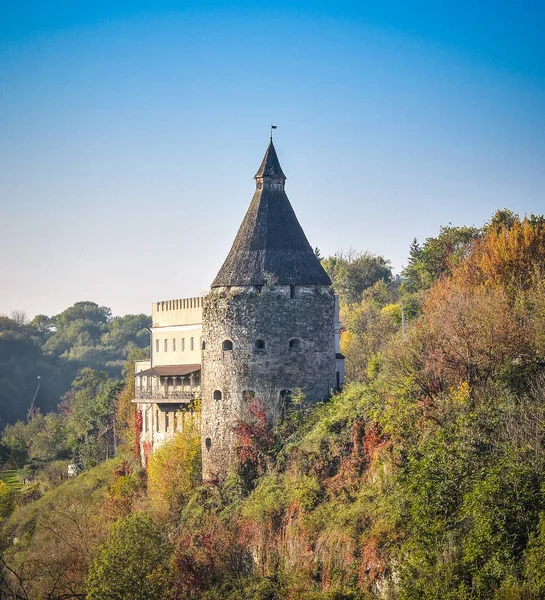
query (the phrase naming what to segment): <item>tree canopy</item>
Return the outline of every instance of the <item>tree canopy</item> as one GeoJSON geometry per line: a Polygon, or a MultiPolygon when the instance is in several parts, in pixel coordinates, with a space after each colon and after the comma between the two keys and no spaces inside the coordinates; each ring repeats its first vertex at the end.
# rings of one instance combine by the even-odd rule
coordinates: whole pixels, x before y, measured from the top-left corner
{"type": "Polygon", "coordinates": [[[387,282],[392,279],[391,263],[383,257],[366,252],[356,252],[351,250],[347,252],[342,252],[322,260],[322,265],[330,277],[335,291],[343,303],[354,303],[360,301],[365,290],[381,280],[387,282]]]}
{"type": "Polygon", "coordinates": [[[55,409],[61,396],[69,389],[73,380],[81,369],[87,367],[107,372],[111,376],[119,376],[123,365],[130,352],[135,348],[147,349],[149,345],[149,335],[147,328],[151,323],[150,317],[142,314],[112,317],[110,309],[88,301],[75,303],[57,316],[38,315],[30,321],[20,311],[10,317],[0,315],[0,428],[19,419],[25,418],[32,404],[36,390],[35,406],[46,412],[55,409]]]}

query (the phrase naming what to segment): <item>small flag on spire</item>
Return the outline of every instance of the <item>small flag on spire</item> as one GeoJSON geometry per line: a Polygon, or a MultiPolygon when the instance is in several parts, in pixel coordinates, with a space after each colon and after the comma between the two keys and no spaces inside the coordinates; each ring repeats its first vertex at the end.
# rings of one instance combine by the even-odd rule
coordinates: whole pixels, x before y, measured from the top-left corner
{"type": "Polygon", "coordinates": [[[270,130],[270,138],[272,141],[272,130],[277,128],[277,126],[272,124],[271,123],[270,130]]]}

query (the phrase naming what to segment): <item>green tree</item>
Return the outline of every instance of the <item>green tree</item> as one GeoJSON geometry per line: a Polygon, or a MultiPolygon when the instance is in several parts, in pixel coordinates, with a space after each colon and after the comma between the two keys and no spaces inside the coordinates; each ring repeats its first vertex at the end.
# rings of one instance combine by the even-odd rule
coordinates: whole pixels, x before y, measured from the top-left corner
{"type": "Polygon", "coordinates": [[[457,227],[450,225],[440,227],[439,236],[427,238],[421,247],[415,238],[411,245],[408,265],[402,270],[403,283],[406,290],[410,292],[415,292],[427,289],[440,276],[450,274],[452,266],[460,262],[467,254],[473,241],[482,234],[478,228],[465,226],[457,227]]]}
{"type": "Polygon", "coordinates": [[[51,317],[41,314],[35,316],[29,324],[29,329],[33,330],[43,343],[45,342],[49,336],[53,333],[55,326],[55,319],[51,317]]]}
{"type": "Polygon", "coordinates": [[[161,529],[147,516],[140,514],[134,514],[120,520],[112,526],[108,537],[99,550],[91,566],[87,581],[87,600],[155,600],[166,597],[170,586],[169,560],[172,550],[171,546],[165,538],[161,529]]]}
{"type": "Polygon", "coordinates": [[[102,343],[106,346],[112,346],[118,350],[121,350],[124,356],[127,356],[132,346],[133,347],[145,348],[149,342],[149,332],[147,327],[151,325],[151,318],[147,315],[141,314],[120,316],[122,317],[115,317],[108,322],[107,326],[107,330],[102,337],[102,343]]]}
{"type": "Polygon", "coordinates": [[[111,380],[105,372],[84,368],[73,382],[72,393],[66,396],[60,407],[67,417],[67,429],[72,438],[72,445],[76,454],[85,466],[92,466],[112,455],[113,451],[113,431],[116,402],[117,397],[123,386],[122,380],[111,380]]]}
{"type": "Polygon", "coordinates": [[[107,323],[111,318],[111,310],[106,307],[101,307],[94,302],[84,301],[75,304],[53,318],[55,323],[56,329],[47,341],[44,347],[45,351],[54,355],[59,356],[68,351],[74,346],[94,346],[99,344],[102,335],[106,330],[107,323]]]}
{"type": "Polygon", "coordinates": [[[322,260],[322,265],[330,277],[336,294],[340,297],[341,302],[347,304],[358,302],[361,300],[363,292],[378,281],[383,280],[387,282],[392,279],[391,263],[383,257],[366,252],[356,252],[351,250],[346,253],[342,252],[322,260]]]}

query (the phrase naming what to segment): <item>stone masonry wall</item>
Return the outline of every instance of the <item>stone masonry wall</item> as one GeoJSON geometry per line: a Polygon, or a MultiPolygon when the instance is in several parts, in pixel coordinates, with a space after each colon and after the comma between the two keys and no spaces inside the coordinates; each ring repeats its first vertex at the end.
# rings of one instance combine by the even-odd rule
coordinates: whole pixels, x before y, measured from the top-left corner
{"type": "Polygon", "coordinates": [[[307,401],[314,402],[327,399],[335,386],[335,301],[331,288],[324,286],[293,287],[287,286],[273,286],[260,289],[255,287],[239,288],[216,288],[205,298],[203,310],[202,412],[203,474],[205,480],[224,479],[235,456],[236,441],[233,429],[238,420],[244,419],[247,403],[246,392],[251,391],[264,403],[270,421],[274,423],[282,414],[281,391],[301,389],[307,401]],[[233,343],[233,350],[223,350],[222,343],[227,340],[233,343]],[[263,340],[265,349],[256,348],[256,340],[263,340]],[[290,347],[290,340],[298,340],[298,347],[290,347]],[[221,392],[221,399],[214,399],[214,392],[221,392]]]}

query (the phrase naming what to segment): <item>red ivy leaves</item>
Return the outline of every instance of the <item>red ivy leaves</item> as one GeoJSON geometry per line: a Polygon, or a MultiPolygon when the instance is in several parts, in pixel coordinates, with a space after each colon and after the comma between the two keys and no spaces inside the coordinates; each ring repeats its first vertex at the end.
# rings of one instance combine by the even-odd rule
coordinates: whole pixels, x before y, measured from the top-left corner
{"type": "Polygon", "coordinates": [[[142,444],[143,449],[144,465],[146,467],[147,467],[152,450],[152,443],[145,440],[142,444]]]}
{"type": "MultiPolygon", "coordinates": [[[[140,436],[142,431],[143,419],[143,414],[141,410],[136,410],[136,413],[134,423],[135,423],[134,450],[135,458],[139,459],[140,453],[140,436]]],[[[146,462],[147,464],[147,457],[146,462]]]]}
{"type": "Polygon", "coordinates": [[[242,465],[253,465],[260,475],[264,472],[267,460],[267,456],[274,444],[274,439],[266,417],[263,403],[257,399],[251,398],[248,401],[247,414],[247,419],[236,424],[234,429],[239,443],[239,458],[242,465]]]}

